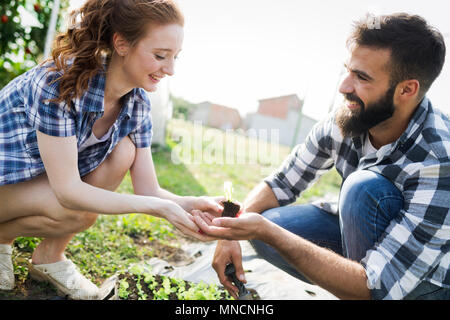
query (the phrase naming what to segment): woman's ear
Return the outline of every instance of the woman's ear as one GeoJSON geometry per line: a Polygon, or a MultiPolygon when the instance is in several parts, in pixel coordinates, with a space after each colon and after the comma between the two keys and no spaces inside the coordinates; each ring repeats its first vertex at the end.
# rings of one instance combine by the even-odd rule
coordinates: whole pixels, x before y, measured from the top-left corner
{"type": "Polygon", "coordinates": [[[123,36],[116,32],[113,36],[113,43],[114,49],[117,53],[120,56],[124,56],[128,53],[129,49],[130,46],[128,42],[123,36]]]}

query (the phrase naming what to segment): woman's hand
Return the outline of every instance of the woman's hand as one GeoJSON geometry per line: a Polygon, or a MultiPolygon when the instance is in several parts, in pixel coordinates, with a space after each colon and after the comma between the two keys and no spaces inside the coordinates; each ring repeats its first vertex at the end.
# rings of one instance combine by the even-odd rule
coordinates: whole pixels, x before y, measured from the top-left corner
{"type": "Polygon", "coordinates": [[[213,197],[203,196],[198,197],[184,197],[182,204],[182,206],[186,211],[191,212],[194,210],[199,210],[204,212],[208,212],[216,217],[220,217],[222,213],[223,209],[221,202],[225,201],[225,197],[221,196],[213,197]]]}
{"type": "Polygon", "coordinates": [[[161,205],[159,210],[159,215],[167,220],[172,224],[184,234],[192,237],[201,241],[211,241],[216,239],[210,236],[204,235],[201,231],[196,224],[194,219],[192,215],[187,212],[180,206],[174,202],[169,200],[161,200],[161,205]]]}

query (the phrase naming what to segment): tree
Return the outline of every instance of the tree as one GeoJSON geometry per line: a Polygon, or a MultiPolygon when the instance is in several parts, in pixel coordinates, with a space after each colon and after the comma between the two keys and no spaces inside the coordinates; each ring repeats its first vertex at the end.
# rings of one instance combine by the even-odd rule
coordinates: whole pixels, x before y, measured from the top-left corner
{"type": "Polygon", "coordinates": [[[181,119],[188,120],[190,114],[196,106],[194,104],[180,97],[176,97],[172,95],[170,96],[173,106],[173,117],[181,119]]]}
{"type": "MultiPolygon", "coordinates": [[[[53,0],[0,0],[0,89],[14,78],[36,65],[42,59],[47,31],[49,25],[53,4],[53,0]]],[[[69,4],[69,0],[61,0],[61,10],[58,18],[57,27],[58,31],[61,27],[62,17],[69,4]]]]}

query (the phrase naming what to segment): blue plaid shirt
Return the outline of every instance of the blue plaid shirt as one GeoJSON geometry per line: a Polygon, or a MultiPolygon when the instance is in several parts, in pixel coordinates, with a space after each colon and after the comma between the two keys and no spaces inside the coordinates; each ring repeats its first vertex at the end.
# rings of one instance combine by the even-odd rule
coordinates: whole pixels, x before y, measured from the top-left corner
{"type": "MultiPolygon", "coordinates": [[[[44,166],[39,153],[36,135],[36,130],[49,135],[63,137],[76,136],[78,148],[87,140],[92,132],[92,128],[96,120],[103,116],[104,108],[105,72],[100,72],[90,80],[88,90],[80,97],[72,100],[73,104],[69,111],[65,102],[57,103],[48,102],[47,100],[56,98],[59,94],[58,82],[50,83],[58,76],[58,72],[49,72],[48,64],[37,66],[14,79],[0,91],[0,185],[12,184],[32,179],[45,172],[44,166]]],[[[113,125],[111,137],[103,142],[89,147],[78,154],[78,168],[81,177],[92,171],[100,165],[122,138],[129,136],[138,149],[151,146],[152,126],[150,111],[150,102],[148,96],[144,90],[135,88],[124,96],[121,112],[113,125]]]]}
{"type": "Polygon", "coordinates": [[[362,156],[362,149],[365,136],[350,138],[343,138],[332,115],[315,126],[304,143],[296,147],[278,170],[265,179],[272,189],[280,205],[286,205],[291,203],[322,174],[334,166],[344,179],[357,170],[370,170],[385,176],[403,193],[404,205],[398,217],[391,221],[380,241],[371,248],[361,262],[365,268],[368,280],[368,286],[374,299],[401,299],[413,290],[421,281],[427,281],[442,287],[450,288],[450,162],[450,122],[447,116],[433,107],[426,97],[417,108],[406,130],[398,140],[381,148],[375,153],[362,156]]]}

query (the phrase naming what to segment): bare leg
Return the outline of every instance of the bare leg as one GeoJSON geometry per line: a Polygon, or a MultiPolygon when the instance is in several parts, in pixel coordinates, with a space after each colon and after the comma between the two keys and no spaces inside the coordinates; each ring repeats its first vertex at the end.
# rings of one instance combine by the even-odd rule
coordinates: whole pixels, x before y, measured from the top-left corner
{"type": "MultiPolygon", "coordinates": [[[[96,213],[74,211],[63,208],[56,199],[45,175],[22,184],[19,189],[13,187],[0,189],[0,201],[2,197],[9,200],[7,208],[11,209],[2,216],[10,215],[17,215],[12,219],[0,223],[0,243],[11,243],[17,236],[32,236],[45,238],[36,249],[32,257],[33,263],[38,264],[58,262],[64,260],[64,250],[75,234],[89,228],[95,221],[97,217],[96,213]],[[29,216],[23,216],[28,212],[29,216]]],[[[122,140],[104,162],[92,172],[82,178],[83,181],[97,187],[113,191],[119,186],[128,170],[134,162],[135,148],[128,136],[122,140]]],[[[0,222],[2,213],[0,211],[0,222]]]]}

